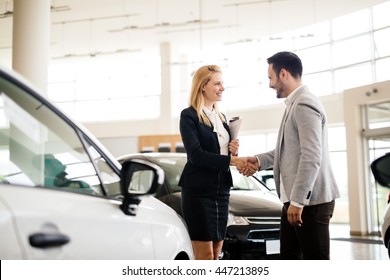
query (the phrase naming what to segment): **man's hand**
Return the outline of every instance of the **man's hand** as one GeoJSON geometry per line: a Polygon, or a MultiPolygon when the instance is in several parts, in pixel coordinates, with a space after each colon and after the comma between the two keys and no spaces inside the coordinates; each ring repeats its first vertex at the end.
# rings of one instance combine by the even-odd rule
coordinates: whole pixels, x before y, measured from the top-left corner
{"type": "Polygon", "coordinates": [[[292,226],[297,227],[301,227],[303,222],[301,217],[303,209],[304,208],[294,206],[291,203],[287,211],[287,215],[288,221],[292,226]]]}
{"type": "Polygon", "coordinates": [[[252,176],[255,172],[259,170],[260,166],[258,160],[255,158],[257,157],[247,157],[247,161],[246,165],[242,168],[239,168],[239,172],[244,175],[247,176],[252,176]]]}

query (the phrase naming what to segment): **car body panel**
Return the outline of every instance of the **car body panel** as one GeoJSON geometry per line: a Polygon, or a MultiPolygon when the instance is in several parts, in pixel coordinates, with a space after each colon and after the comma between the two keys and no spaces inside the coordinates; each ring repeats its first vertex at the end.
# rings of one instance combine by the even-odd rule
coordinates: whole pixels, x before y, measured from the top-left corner
{"type": "Polygon", "coordinates": [[[260,209],[263,216],[279,217],[280,215],[281,204],[279,198],[274,195],[273,193],[269,193],[261,191],[253,191],[235,190],[231,191],[230,201],[231,201],[229,209],[234,214],[242,216],[254,216],[258,215],[260,209]]]}
{"type": "MultiPolygon", "coordinates": [[[[118,206],[120,201],[52,190],[11,186],[1,186],[0,192],[1,200],[6,202],[9,208],[20,244],[24,259],[101,259],[104,251],[104,259],[155,259],[166,258],[168,254],[170,259],[174,259],[176,255],[185,244],[185,240],[181,237],[181,233],[175,225],[175,213],[170,209],[152,197],[144,198],[138,209],[137,216],[124,215],[118,206]],[[69,242],[61,246],[56,246],[45,248],[34,248],[29,241],[30,236],[37,233],[48,234],[63,234],[69,238],[69,242]],[[159,242],[163,236],[165,242],[159,242]]],[[[18,245],[12,249],[17,251],[18,245]]],[[[186,230],[183,224],[182,230],[186,230]]]]}
{"type": "MultiPolygon", "coordinates": [[[[0,252],[0,259],[6,259],[1,256],[5,256],[9,259],[21,259],[23,255],[15,227],[13,216],[11,211],[7,205],[6,201],[0,196],[0,225],[1,233],[0,252]]],[[[0,189],[2,186],[0,183],[0,189]]]]}
{"type": "Polygon", "coordinates": [[[104,256],[108,259],[129,259],[133,258],[148,259],[154,258],[153,242],[151,236],[151,225],[147,219],[142,223],[136,223],[132,224],[132,220],[139,219],[144,220],[143,211],[139,211],[137,218],[125,215],[118,206],[119,202],[98,197],[87,196],[53,190],[19,187],[11,187],[3,186],[0,193],[3,199],[7,201],[10,206],[17,230],[26,259],[71,259],[77,256],[78,259],[93,259],[102,257],[101,252],[105,252],[104,256]],[[51,248],[33,248],[28,241],[30,236],[37,233],[48,234],[63,234],[69,238],[69,242],[61,246],[55,246],[51,248]],[[133,248],[125,252],[121,247],[133,248]],[[128,225],[123,227],[124,223],[128,225]]]}

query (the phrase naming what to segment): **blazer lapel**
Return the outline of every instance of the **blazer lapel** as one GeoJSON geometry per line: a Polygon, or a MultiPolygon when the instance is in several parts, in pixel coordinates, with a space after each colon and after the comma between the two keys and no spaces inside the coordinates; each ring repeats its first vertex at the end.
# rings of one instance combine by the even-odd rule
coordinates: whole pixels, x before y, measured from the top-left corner
{"type": "MultiPolygon", "coordinates": [[[[299,95],[306,90],[306,86],[302,86],[296,93],[290,103],[286,108],[283,115],[280,125],[279,132],[278,131],[277,145],[275,150],[274,161],[274,171],[276,176],[279,177],[280,169],[279,171],[280,161],[281,151],[284,139],[284,130],[287,119],[293,109],[293,105],[299,95]]],[[[279,182],[279,178],[276,178],[275,181],[279,182]]]]}

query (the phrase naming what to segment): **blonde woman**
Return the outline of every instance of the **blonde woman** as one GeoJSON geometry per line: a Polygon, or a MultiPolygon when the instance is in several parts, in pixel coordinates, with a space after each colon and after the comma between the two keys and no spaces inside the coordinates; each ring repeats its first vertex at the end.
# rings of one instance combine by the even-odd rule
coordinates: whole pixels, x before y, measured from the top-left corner
{"type": "Polygon", "coordinates": [[[217,102],[221,101],[224,89],[221,69],[215,65],[201,66],[196,72],[193,78],[189,106],[181,112],[180,121],[180,132],[187,155],[187,162],[182,173],[179,183],[182,189],[182,209],[184,220],[186,221],[193,246],[195,258],[203,260],[219,258],[226,232],[230,191],[232,184],[232,177],[230,171],[230,165],[242,167],[246,164],[246,158],[236,157],[239,145],[238,140],[231,140],[229,128],[225,117],[218,109],[217,102]]]}

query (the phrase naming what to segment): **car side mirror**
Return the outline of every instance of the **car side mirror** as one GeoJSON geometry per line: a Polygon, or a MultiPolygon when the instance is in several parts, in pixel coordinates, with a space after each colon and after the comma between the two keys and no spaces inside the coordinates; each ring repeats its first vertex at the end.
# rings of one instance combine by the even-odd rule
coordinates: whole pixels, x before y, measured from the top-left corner
{"type": "Polygon", "coordinates": [[[390,153],[388,153],[383,156],[375,160],[371,163],[371,169],[375,179],[379,184],[385,187],[390,188],[390,153]]]}
{"type": "Polygon", "coordinates": [[[132,159],[122,163],[121,178],[121,192],[124,198],[121,207],[122,210],[125,214],[135,216],[137,211],[138,206],[141,201],[140,197],[144,195],[153,195],[163,185],[164,179],[164,171],[158,166],[142,160],[136,159],[132,159]]]}

